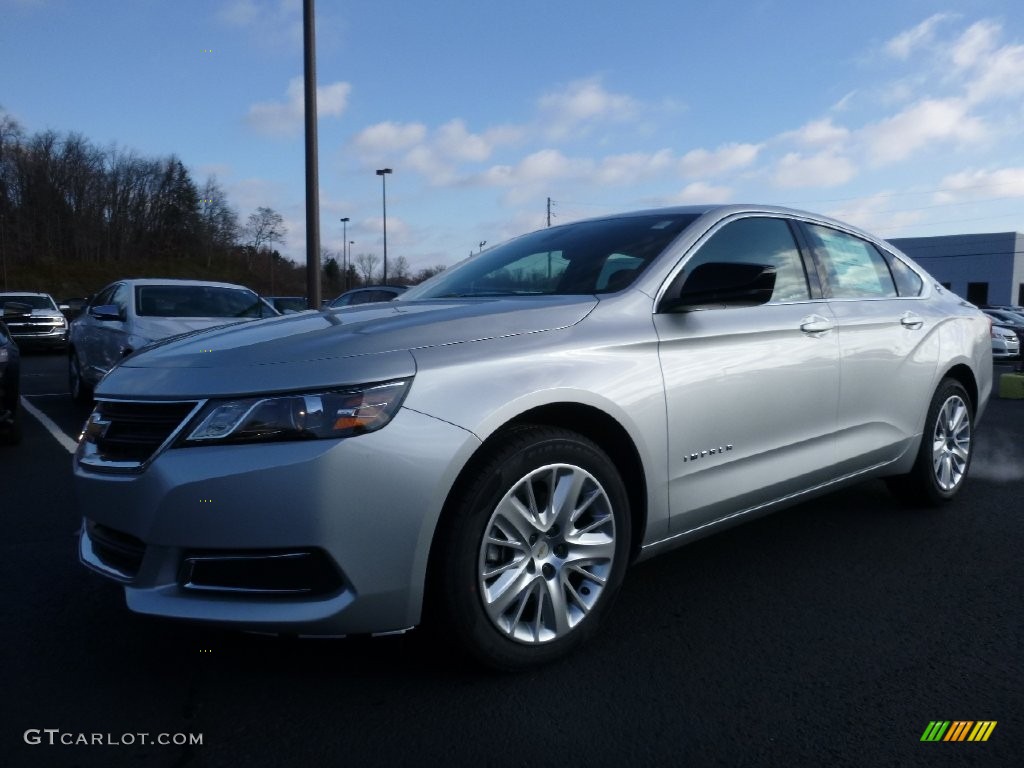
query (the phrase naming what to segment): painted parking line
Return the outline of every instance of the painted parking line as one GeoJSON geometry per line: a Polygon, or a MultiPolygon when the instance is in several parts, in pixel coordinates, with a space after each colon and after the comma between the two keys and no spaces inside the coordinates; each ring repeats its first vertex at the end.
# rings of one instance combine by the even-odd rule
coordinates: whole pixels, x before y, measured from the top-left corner
{"type": "Polygon", "coordinates": [[[41,411],[34,406],[27,400],[25,396],[21,396],[20,402],[25,411],[34,417],[45,427],[61,446],[65,448],[71,455],[75,453],[77,446],[76,441],[71,438],[61,430],[59,426],[41,411]]]}

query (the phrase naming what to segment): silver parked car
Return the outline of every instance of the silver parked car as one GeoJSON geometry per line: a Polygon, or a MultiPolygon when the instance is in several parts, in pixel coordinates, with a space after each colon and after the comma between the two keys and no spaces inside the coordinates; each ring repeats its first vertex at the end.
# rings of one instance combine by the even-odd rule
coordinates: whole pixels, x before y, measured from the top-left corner
{"type": "Polygon", "coordinates": [[[1020,341],[1014,329],[997,325],[993,325],[991,329],[991,339],[992,355],[995,360],[1001,360],[1017,358],[1021,352],[1020,341]]]}
{"type": "Polygon", "coordinates": [[[70,391],[77,402],[91,401],[94,386],[109,370],[133,352],[161,339],[243,321],[281,314],[248,288],[235,284],[204,281],[168,279],[132,279],[115,282],[98,292],[71,325],[68,354],[70,391]]]}
{"type": "Polygon", "coordinates": [[[886,477],[900,497],[933,505],[952,498],[964,485],[993,378],[988,319],[883,241],[827,218],[775,207],[711,206],[645,211],[543,229],[479,254],[387,303],[296,315],[217,330],[155,346],[126,360],[103,380],[75,458],[75,478],[84,518],[79,553],[84,564],[121,583],[132,611],[270,632],[332,635],[400,631],[432,619],[475,657],[496,668],[518,669],[563,655],[593,634],[631,564],[730,525],[866,478],[886,477]]]}

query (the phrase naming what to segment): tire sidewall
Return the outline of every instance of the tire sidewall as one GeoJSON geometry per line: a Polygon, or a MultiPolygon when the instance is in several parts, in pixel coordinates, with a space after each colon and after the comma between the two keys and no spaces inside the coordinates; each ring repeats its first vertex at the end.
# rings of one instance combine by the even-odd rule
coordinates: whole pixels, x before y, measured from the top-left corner
{"type": "Polygon", "coordinates": [[[545,663],[564,655],[591,637],[610,607],[624,576],[629,555],[630,520],[628,499],[621,479],[613,464],[597,446],[582,436],[565,430],[539,428],[524,430],[515,434],[493,453],[491,459],[482,466],[480,478],[468,486],[453,511],[444,561],[444,595],[449,623],[466,649],[484,664],[501,670],[514,670],[545,663]],[[480,549],[485,531],[498,504],[515,485],[536,469],[553,464],[567,464],[579,467],[592,475],[607,495],[613,512],[615,528],[615,554],[611,573],[599,600],[584,619],[565,636],[543,644],[531,645],[510,639],[494,626],[486,612],[480,591],[478,567],[480,549]]]}
{"type": "Polygon", "coordinates": [[[974,412],[971,399],[963,386],[954,380],[945,380],[937,390],[929,407],[925,431],[923,435],[918,461],[917,471],[919,484],[923,489],[929,502],[940,503],[952,499],[962,488],[966,482],[974,456],[975,438],[974,412]],[[932,445],[940,413],[950,397],[959,397],[966,406],[970,430],[970,448],[962,479],[953,488],[947,491],[939,486],[935,473],[933,462],[932,445]]]}

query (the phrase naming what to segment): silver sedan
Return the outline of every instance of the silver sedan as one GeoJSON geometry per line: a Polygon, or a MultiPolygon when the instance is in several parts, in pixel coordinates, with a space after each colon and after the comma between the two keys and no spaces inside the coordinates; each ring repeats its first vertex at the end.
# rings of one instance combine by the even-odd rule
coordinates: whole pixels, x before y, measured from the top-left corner
{"type": "Polygon", "coordinates": [[[515,670],[563,656],[594,634],[630,564],[766,512],[872,477],[885,477],[897,494],[915,504],[941,504],[962,490],[993,378],[989,320],[884,241],[825,217],[773,207],[707,206],[644,211],[543,229],[483,252],[387,303],[264,320],[169,341],[127,358],[103,379],[76,455],[75,476],[84,519],[79,553],[85,565],[123,584],[129,609],[142,613],[279,633],[335,635],[401,631],[433,619],[468,653],[492,667],[515,670]]]}

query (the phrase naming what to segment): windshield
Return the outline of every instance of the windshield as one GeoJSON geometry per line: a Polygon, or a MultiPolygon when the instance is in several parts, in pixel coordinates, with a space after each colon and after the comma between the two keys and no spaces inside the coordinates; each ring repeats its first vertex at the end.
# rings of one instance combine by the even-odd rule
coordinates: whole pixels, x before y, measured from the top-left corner
{"type": "Polygon", "coordinates": [[[507,242],[467,260],[427,282],[402,294],[399,300],[506,295],[577,295],[611,293],[628,287],[658,255],[697,217],[697,213],[658,213],[583,222],[538,231],[507,242]]]}
{"type": "Polygon", "coordinates": [[[5,295],[0,297],[0,310],[8,303],[19,303],[28,305],[34,310],[57,310],[56,306],[48,296],[30,295],[5,295]]]}
{"type": "Polygon", "coordinates": [[[179,318],[190,317],[257,318],[272,314],[256,294],[250,290],[213,286],[181,285],[148,285],[136,287],[136,314],[140,316],[169,317],[179,318]]]}

